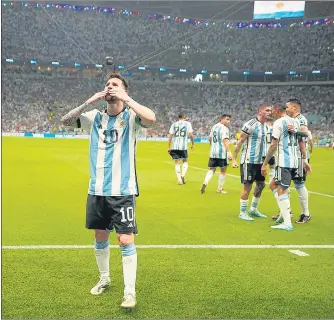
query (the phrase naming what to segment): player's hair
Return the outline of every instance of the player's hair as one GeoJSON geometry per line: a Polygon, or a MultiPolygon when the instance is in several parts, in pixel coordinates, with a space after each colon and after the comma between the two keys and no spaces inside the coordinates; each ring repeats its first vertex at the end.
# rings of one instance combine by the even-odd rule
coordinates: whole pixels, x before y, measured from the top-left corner
{"type": "Polygon", "coordinates": [[[221,120],[227,118],[227,117],[232,118],[230,114],[224,114],[221,116],[221,120]]]}
{"type": "Polygon", "coordinates": [[[122,75],[116,72],[110,72],[107,77],[107,81],[113,78],[116,78],[122,81],[122,83],[126,90],[128,90],[128,85],[126,81],[122,76],[122,75]]]}
{"type": "Polygon", "coordinates": [[[268,107],[269,107],[271,106],[267,103],[264,103],[260,104],[258,108],[258,112],[259,112],[264,109],[268,107]]]}
{"type": "Polygon", "coordinates": [[[186,118],[186,115],[184,113],[180,113],[178,116],[179,120],[180,119],[186,118]]]}
{"type": "Polygon", "coordinates": [[[299,105],[301,108],[301,104],[300,100],[299,100],[295,98],[290,98],[292,99],[288,99],[286,103],[293,103],[299,105]]]}
{"type": "Polygon", "coordinates": [[[281,110],[285,110],[286,108],[286,103],[282,101],[278,100],[280,101],[277,101],[273,102],[272,107],[275,108],[279,108],[281,110]]]}

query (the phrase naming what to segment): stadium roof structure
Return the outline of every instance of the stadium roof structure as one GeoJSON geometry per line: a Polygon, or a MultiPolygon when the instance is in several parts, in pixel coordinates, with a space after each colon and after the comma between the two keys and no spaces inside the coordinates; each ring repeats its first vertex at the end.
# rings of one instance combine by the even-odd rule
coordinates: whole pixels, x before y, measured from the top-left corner
{"type": "MultiPolygon", "coordinates": [[[[122,9],[135,10],[143,12],[148,12],[156,14],[168,15],[186,18],[208,19],[214,17],[215,20],[240,21],[252,21],[254,1],[225,1],[221,0],[213,1],[143,1],[139,0],[129,1],[117,1],[71,0],[58,0],[60,1],[51,0],[46,3],[63,3],[75,5],[89,5],[122,9]]],[[[309,19],[316,18],[334,16],[334,1],[307,1],[305,11],[305,19],[309,19]]],[[[39,1],[43,2],[47,1],[39,1]]]]}

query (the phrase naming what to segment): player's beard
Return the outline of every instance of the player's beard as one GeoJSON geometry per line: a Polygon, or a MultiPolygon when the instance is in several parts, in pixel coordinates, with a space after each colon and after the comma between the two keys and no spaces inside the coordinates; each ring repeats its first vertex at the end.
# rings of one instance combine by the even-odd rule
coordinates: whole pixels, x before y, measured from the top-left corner
{"type": "Polygon", "coordinates": [[[117,98],[110,95],[106,95],[105,97],[105,101],[106,100],[108,104],[115,104],[117,100],[117,98]]]}

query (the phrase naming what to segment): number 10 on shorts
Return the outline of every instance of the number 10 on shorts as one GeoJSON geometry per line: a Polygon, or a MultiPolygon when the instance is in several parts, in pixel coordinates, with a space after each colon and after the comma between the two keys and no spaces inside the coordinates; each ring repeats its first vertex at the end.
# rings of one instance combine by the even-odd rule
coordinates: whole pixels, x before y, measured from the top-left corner
{"type": "Polygon", "coordinates": [[[121,222],[125,222],[129,221],[129,222],[134,220],[134,212],[133,207],[127,207],[125,211],[125,209],[123,206],[120,210],[120,212],[122,215],[122,217],[121,222]]]}

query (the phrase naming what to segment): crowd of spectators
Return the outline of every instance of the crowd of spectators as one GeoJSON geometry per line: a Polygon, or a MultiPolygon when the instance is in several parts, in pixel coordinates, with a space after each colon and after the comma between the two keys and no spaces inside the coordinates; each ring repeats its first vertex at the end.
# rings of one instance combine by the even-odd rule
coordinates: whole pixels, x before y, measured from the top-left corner
{"type": "Polygon", "coordinates": [[[145,19],[138,16],[127,16],[91,11],[77,11],[69,9],[46,9],[42,7],[26,7],[18,5],[2,7],[2,56],[10,58],[38,59],[103,63],[106,56],[112,56],[120,63],[130,66],[134,63],[172,67],[174,66],[204,68],[211,70],[240,70],[247,69],[260,71],[269,70],[303,70],[329,68],[334,68],[334,24],[309,27],[298,25],[286,28],[259,29],[249,28],[241,29],[228,27],[222,21],[210,26],[178,23],[145,19]]]}
{"type": "MultiPolygon", "coordinates": [[[[334,24],[308,27],[297,24],[293,27],[283,28],[230,28],[221,21],[207,26],[151,20],[136,16],[128,16],[90,11],[78,11],[67,9],[46,9],[42,7],[27,6],[17,5],[2,6],[2,57],[14,59],[29,59],[70,62],[103,63],[106,56],[112,56],[114,60],[125,65],[140,64],[202,68],[214,70],[287,70],[291,69],[302,70],[334,68],[334,24]]],[[[243,123],[255,115],[258,105],[263,102],[296,97],[303,101],[302,111],[310,120],[310,126],[320,134],[333,133],[334,121],[334,91],[331,85],[293,86],[255,86],[223,84],[219,83],[208,85],[184,81],[183,83],[144,81],[132,76],[130,94],[141,103],[150,106],[156,112],[158,122],[147,134],[166,136],[171,123],[176,120],[179,112],[186,112],[198,136],[207,135],[211,126],[216,122],[221,113],[232,114],[232,131],[238,131],[243,123]]],[[[43,70],[37,71],[25,66],[24,68],[4,68],[2,75],[2,130],[42,132],[68,130],[59,123],[61,116],[103,88],[103,78],[94,72],[80,72],[65,69],[43,70]]]]}
{"type": "MultiPolygon", "coordinates": [[[[256,115],[258,104],[265,102],[270,103],[275,100],[296,97],[302,101],[302,113],[309,118],[310,126],[313,130],[323,133],[333,132],[334,126],[334,85],[290,86],[256,86],[219,84],[211,85],[204,85],[193,82],[184,82],[184,84],[169,82],[165,83],[157,82],[130,80],[130,95],[139,102],[152,108],[157,114],[157,122],[154,128],[150,129],[148,134],[166,136],[171,123],[176,120],[180,112],[186,113],[192,123],[197,136],[204,136],[208,134],[212,125],[218,121],[219,114],[227,113],[232,115],[232,131],[235,132],[240,129],[243,123],[256,115]]],[[[69,76],[63,76],[5,72],[2,76],[2,131],[28,131],[39,132],[68,130],[61,125],[60,118],[71,109],[81,104],[96,92],[102,90],[104,85],[103,79],[89,78],[73,78],[69,76]]],[[[104,108],[104,102],[101,102],[96,108],[104,108]]]]}

